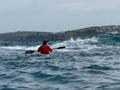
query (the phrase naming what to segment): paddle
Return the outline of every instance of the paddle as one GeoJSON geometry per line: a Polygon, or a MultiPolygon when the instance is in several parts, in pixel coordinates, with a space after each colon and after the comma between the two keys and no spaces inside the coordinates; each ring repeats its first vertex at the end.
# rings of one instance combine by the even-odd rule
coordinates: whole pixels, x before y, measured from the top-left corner
{"type": "Polygon", "coordinates": [[[53,48],[54,49],[64,49],[65,47],[66,46],[61,46],[63,47],[53,48]]]}
{"type": "MultiPolygon", "coordinates": [[[[24,52],[27,54],[30,54],[36,52],[35,50],[29,50],[24,52]]],[[[65,47],[66,46],[61,46],[63,47],[53,48],[53,50],[56,49],[64,49],[65,47]]]]}

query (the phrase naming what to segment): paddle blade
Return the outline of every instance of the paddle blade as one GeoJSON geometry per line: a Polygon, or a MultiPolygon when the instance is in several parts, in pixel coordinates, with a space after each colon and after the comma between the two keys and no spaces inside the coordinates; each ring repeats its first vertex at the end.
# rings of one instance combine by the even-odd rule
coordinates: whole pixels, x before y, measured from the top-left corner
{"type": "Polygon", "coordinates": [[[29,50],[24,53],[29,54],[36,52],[33,50],[29,50]]]}
{"type": "Polygon", "coordinates": [[[64,49],[66,47],[64,46],[60,47],[54,49],[64,49]]]}

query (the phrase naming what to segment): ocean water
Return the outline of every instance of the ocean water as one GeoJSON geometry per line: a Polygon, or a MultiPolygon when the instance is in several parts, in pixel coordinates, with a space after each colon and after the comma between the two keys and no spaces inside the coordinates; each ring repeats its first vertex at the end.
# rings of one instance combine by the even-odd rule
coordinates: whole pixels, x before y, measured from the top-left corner
{"type": "Polygon", "coordinates": [[[62,46],[66,46],[66,48],[64,49],[56,49],[48,55],[41,55],[37,52],[35,52],[31,54],[25,54],[26,49],[27,50],[37,50],[37,49],[42,43],[42,41],[36,42],[4,42],[4,41],[0,43],[0,90],[120,90],[120,34],[115,32],[113,33],[107,33],[103,35],[98,35],[100,36],[86,39],[80,39],[74,40],[71,38],[70,40],[62,41],[49,41],[49,46],[53,48],[56,48],[62,46]]]}

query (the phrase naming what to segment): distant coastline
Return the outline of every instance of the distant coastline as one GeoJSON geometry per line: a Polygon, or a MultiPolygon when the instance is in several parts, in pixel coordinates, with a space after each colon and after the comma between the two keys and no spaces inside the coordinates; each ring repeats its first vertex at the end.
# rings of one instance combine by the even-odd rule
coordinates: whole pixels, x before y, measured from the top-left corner
{"type": "Polygon", "coordinates": [[[71,37],[75,39],[79,38],[83,39],[87,38],[91,38],[95,36],[97,36],[101,34],[104,34],[108,32],[120,32],[120,25],[111,25],[107,26],[96,26],[90,27],[79,29],[74,30],[70,30],[63,32],[51,33],[53,32],[41,32],[23,31],[13,32],[0,34],[0,40],[5,41],[14,41],[18,42],[23,41],[40,41],[44,40],[57,41],[62,41],[70,39],[71,37]]]}

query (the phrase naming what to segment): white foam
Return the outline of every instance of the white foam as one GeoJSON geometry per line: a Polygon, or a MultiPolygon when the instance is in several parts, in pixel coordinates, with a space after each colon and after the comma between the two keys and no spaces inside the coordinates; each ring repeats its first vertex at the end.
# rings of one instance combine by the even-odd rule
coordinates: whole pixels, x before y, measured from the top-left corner
{"type": "Polygon", "coordinates": [[[73,51],[71,52],[76,51],[74,52],[78,51],[76,52],[81,51],[86,51],[91,50],[97,48],[101,48],[99,46],[95,45],[90,45],[90,43],[94,43],[98,42],[98,39],[95,37],[92,38],[88,39],[90,38],[86,39],[81,39],[79,38],[75,40],[72,38],[69,40],[54,44],[51,46],[53,47],[66,46],[66,48],[61,50],[58,50],[62,52],[66,52],[69,51],[67,52],[73,51]]]}
{"type": "Polygon", "coordinates": [[[118,34],[120,32],[115,31],[113,32],[109,32],[112,34],[118,34]]]}
{"type": "Polygon", "coordinates": [[[2,49],[10,49],[19,50],[23,50],[27,47],[19,46],[4,46],[0,47],[2,49]]]}
{"type": "MultiPolygon", "coordinates": [[[[65,51],[63,50],[67,51],[68,50],[69,52],[68,48],[72,49],[77,48],[81,49],[86,50],[86,47],[88,50],[88,46],[90,48],[95,48],[95,46],[91,46],[88,44],[86,43],[93,42],[97,42],[97,38],[93,37],[95,38],[87,39],[81,39],[79,38],[75,40],[72,38],[70,40],[64,41],[57,43],[51,45],[50,47],[52,48],[56,48],[62,46],[66,46],[66,49],[62,50],[64,49],[60,50],[59,48],[60,51],[65,51]]],[[[23,46],[24,45],[20,46],[22,45],[17,45],[15,46],[1,46],[0,48],[3,49],[17,50],[37,50],[39,46],[40,45],[32,46],[25,46],[27,45],[23,46]]]]}
{"type": "Polygon", "coordinates": [[[23,46],[2,46],[1,48],[0,46],[1,49],[5,49],[16,50],[38,50],[36,49],[40,46],[33,46],[29,47],[23,46]]]}

